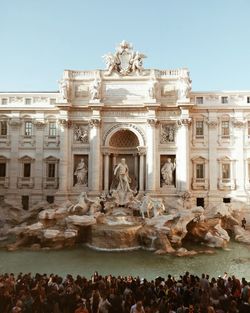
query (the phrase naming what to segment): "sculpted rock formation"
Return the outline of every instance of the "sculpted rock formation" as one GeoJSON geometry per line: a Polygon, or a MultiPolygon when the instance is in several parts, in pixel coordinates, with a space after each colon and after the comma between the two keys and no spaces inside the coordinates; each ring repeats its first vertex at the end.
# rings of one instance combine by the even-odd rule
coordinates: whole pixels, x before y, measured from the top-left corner
{"type": "MultiPolygon", "coordinates": [[[[20,247],[28,247],[32,249],[56,249],[73,246],[78,243],[86,243],[92,248],[104,250],[136,249],[140,247],[154,251],[158,254],[168,253],[180,256],[194,255],[200,252],[184,249],[185,241],[194,241],[210,247],[225,248],[230,240],[230,236],[234,236],[236,240],[250,245],[250,232],[239,225],[241,214],[239,209],[225,204],[212,207],[205,210],[201,207],[191,207],[190,199],[186,196],[174,202],[165,203],[162,199],[153,199],[148,195],[132,197],[126,205],[120,206],[114,197],[104,195],[91,199],[83,191],[75,205],[68,201],[64,206],[50,205],[46,203],[41,203],[35,206],[29,211],[24,211],[2,202],[2,211],[0,227],[0,231],[3,244],[7,245],[10,238],[15,234],[16,238],[14,243],[8,245],[8,250],[14,250],[20,247]]],[[[211,253],[210,249],[204,253],[211,253]]]]}

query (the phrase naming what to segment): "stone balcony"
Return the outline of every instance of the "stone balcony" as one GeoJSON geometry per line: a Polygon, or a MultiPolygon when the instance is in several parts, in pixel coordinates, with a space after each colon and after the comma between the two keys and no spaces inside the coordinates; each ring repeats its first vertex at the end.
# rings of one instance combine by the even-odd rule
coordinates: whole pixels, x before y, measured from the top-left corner
{"type": "Polygon", "coordinates": [[[17,183],[17,187],[21,189],[24,188],[34,188],[34,178],[32,177],[18,177],[17,183]]]}
{"type": "Polygon", "coordinates": [[[44,136],[44,145],[45,149],[47,147],[59,147],[60,143],[60,136],[58,135],[54,136],[44,136]]]}
{"type": "Polygon", "coordinates": [[[46,177],[44,178],[43,179],[43,188],[46,189],[57,189],[59,186],[59,177],[46,177]]]}
{"type": "Polygon", "coordinates": [[[8,188],[9,186],[9,177],[0,177],[0,188],[8,188]]]}
{"type": "Polygon", "coordinates": [[[218,181],[218,189],[221,190],[235,190],[236,188],[236,179],[225,179],[219,178],[218,181]]]}
{"type": "Polygon", "coordinates": [[[195,190],[208,190],[209,184],[209,180],[206,178],[192,178],[192,189],[195,190]]]}
{"type": "Polygon", "coordinates": [[[21,147],[30,147],[30,146],[34,147],[36,143],[36,136],[33,135],[29,136],[22,135],[21,137],[20,135],[19,143],[21,147]]]}
{"type": "Polygon", "coordinates": [[[0,135],[0,147],[9,147],[11,142],[10,137],[10,135],[0,135]]]}

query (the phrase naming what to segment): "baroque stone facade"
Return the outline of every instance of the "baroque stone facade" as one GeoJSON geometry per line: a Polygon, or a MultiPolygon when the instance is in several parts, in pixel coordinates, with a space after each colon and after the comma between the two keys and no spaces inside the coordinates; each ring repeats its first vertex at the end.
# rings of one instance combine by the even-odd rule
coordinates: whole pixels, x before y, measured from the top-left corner
{"type": "Polygon", "coordinates": [[[130,186],[135,192],[148,193],[162,197],[179,197],[188,190],[194,203],[205,206],[210,203],[216,203],[237,200],[248,201],[250,188],[250,91],[238,92],[196,92],[191,89],[191,82],[188,69],[166,70],[143,69],[144,54],[134,51],[131,45],[123,41],[114,54],[110,53],[104,56],[107,66],[107,70],[80,71],[65,70],[59,84],[59,92],[28,93],[24,92],[0,92],[0,197],[10,201],[15,201],[25,208],[41,200],[56,201],[74,200],[82,190],[93,196],[110,190],[116,165],[125,157],[131,180],[130,186]],[[171,169],[170,174],[165,171],[171,169]]]}

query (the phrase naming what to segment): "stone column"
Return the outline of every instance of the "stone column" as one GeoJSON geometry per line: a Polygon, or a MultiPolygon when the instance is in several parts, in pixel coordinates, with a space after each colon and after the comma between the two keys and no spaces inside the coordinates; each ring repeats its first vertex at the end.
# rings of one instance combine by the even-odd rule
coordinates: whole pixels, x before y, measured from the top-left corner
{"type": "Polygon", "coordinates": [[[107,193],[109,190],[109,158],[110,154],[107,152],[105,152],[104,155],[104,189],[107,193]]]}
{"type": "Polygon", "coordinates": [[[71,161],[68,156],[69,150],[69,129],[71,126],[71,121],[70,121],[66,119],[61,119],[60,122],[61,129],[60,132],[60,151],[59,156],[60,154],[59,171],[59,190],[56,196],[56,200],[62,201],[66,199],[67,199],[68,193],[68,167],[71,161]]]}
{"type": "Polygon", "coordinates": [[[100,192],[101,188],[101,166],[102,162],[101,162],[100,141],[100,119],[92,119],[89,124],[90,128],[89,141],[90,139],[90,156],[91,154],[89,170],[90,180],[90,191],[95,192],[100,192]]]}
{"type": "Polygon", "coordinates": [[[176,141],[177,146],[176,165],[176,187],[178,192],[182,192],[190,190],[189,189],[189,137],[188,128],[191,123],[191,119],[187,117],[186,118],[182,118],[180,121],[180,126],[177,132],[176,141]]]}
{"type": "Polygon", "coordinates": [[[218,172],[218,164],[217,157],[218,159],[217,149],[218,141],[217,143],[218,135],[218,126],[217,113],[215,113],[211,112],[210,114],[209,112],[208,130],[208,150],[209,148],[208,154],[209,166],[208,170],[209,190],[209,196],[210,198],[215,196],[216,198],[218,195],[217,189],[218,187],[218,177],[220,176],[218,172]]]}
{"type": "Polygon", "coordinates": [[[35,192],[33,199],[34,202],[43,200],[42,199],[43,179],[44,174],[43,171],[44,162],[43,157],[43,152],[44,132],[45,125],[44,121],[36,121],[34,122],[36,129],[36,155],[34,165],[34,170],[32,175],[34,178],[35,182],[34,186],[35,192]]]}
{"type": "MultiPolygon", "coordinates": [[[[245,193],[245,174],[248,171],[244,171],[244,127],[245,125],[243,120],[243,116],[241,116],[239,112],[237,115],[238,115],[237,119],[234,119],[232,123],[234,128],[234,142],[235,148],[233,152],[233,157],[235,161],[236,159],[235,166],[235,172],[230,170],[233,176],[231,177],[236,179],[236,187],[239,193],[243,196],[243,193],[245,193]],[[236,176],[234,177],[234,176],[234,172],[236,176]]],[[[231,166],[233,167],[234,165],[232,162],[231,166]]]]}
{"type": "Polygon", "coordinates": [[[139,163],[140,167],[139,176],[139,190],[140,192],[144,191],[144,159],[145,153],[144,151],[140,151],[139,154],[139,159],[140,157],[139,163]]]}
{"type": "Polygon", "coordinates": [[[21,122],[18,118],[14,118],[10,120],[9,124],[10,128],[9,133],[10,133],[11,151],[11,158],[8,164],[8,165],[9,187],[7,199],[17,201],[19,205],[20,204],[19,199],[20,201],[19,197],[17,200],[17,184],[18,176],[20,176],[20,168],[18,159],[19,155],[18,150],[19,152],[19,148],[20,130],[21,122]]]}
{"type": "Polygon", "coordinates": [[[147,136],[147,163],[146,172],[147,178],[146,185],[146,189],[151,192],[155,191],[156,187],[156,181],[157,177],[156,168],[156,156],[155,158],[156,152],[155,135],[157,123],[157,119],[148,119],[147,136]]]}
{"type": "Polygon", "coordinates": [[[113,154],[112,161],[112,172],[114,169],[115,164],[116,166],[117,159],[117,155],[115,154],[113,154]]]}
{"type": "Polygon", "coordinates": [[[138,183],[138,155],[136,152],[134,155],[133,153],[134,159],[134,174],[136,178],[136,179],[138,183]]]}

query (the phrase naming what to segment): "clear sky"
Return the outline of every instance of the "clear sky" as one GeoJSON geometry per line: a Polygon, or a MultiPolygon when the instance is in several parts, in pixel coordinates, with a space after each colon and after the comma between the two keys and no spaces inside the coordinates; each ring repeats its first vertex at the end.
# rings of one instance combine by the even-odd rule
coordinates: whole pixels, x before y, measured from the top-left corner
{"type": "Polygon", "coordinates": [[[146,54],[147,58],[144,62],[144,68],[152,68],[167,69],[185,67],[190,69],[193,90],[250,90],[250,0],[114,0],[0,0],[0,91],[37,91],[58,90],[57,81],[62,75],[64,69],[104,69],[105,65],[102,58],[105,53],[114,51],[115,47],[124,39],[132,43],[135,49],[146,54]]]}

